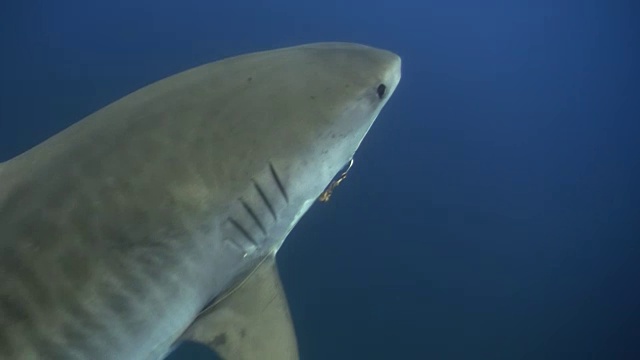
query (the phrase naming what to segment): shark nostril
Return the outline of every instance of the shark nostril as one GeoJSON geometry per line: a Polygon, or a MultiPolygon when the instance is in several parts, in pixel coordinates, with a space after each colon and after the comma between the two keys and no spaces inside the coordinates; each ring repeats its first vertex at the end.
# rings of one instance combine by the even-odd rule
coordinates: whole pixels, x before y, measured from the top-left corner
{"type": "Polygon", "coordinates": [[[379,98],[382,99],[384,97],[386,90],[386,85],[382,84],[380,84],[377,88],[376,92],[377,92],[379,98]]]}

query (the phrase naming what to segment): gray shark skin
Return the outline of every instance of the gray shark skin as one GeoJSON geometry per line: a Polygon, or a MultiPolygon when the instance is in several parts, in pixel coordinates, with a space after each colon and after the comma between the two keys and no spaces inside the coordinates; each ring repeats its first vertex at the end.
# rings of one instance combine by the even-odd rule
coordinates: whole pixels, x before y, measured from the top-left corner
{"type": "Polygon", "coordinates": [[[0,359],[146,359],[163,357],[205,306],[247,276],[264,259],[274,255],[289,232],[355,152],[400,80],[401,59],[393,53],[357,44],[341,43],[318,43],[239,56],[200,66],[151,84],[111,104],[15,158],[0,165],[0,359]]]}

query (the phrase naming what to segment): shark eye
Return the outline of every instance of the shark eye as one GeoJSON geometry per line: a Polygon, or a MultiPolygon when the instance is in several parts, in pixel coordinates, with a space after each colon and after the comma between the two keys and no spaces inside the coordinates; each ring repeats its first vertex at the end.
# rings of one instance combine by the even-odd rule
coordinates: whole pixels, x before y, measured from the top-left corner
{"type": "Polygon", "coordinates": [[[378,85],[378,86],[376,91],[379,98],[382,99],[384,97],[386,90],[386,85],[382,84],[378,85]]]}

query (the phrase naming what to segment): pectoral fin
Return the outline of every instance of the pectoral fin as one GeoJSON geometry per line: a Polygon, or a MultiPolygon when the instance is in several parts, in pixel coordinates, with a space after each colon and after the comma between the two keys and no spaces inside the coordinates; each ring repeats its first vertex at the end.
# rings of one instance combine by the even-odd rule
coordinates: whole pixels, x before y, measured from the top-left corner
{"type": "Polygon", "coordinates": [[[244,283],[220,301],[202,313],[185,333],[181,339],[203,343],[215,351],[224,360],[298,360],[298,352],[295,334],[287,302],[277,269],[274,257],[270,257],[260,264],[244,283]]]}

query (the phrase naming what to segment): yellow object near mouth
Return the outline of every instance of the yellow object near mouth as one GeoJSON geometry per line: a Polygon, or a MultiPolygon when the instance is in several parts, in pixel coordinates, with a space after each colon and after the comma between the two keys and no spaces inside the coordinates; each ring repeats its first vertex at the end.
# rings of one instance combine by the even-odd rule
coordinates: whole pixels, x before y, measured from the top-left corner
{"type": "Polygon", "coordinates": [[[352,158],[349,162],[347,169],[336,179],[331,182],[319,197],[318,200],[321,202],[328,202],[332,194],[334,189],[345,179],[354,162],[352,158]]]}

